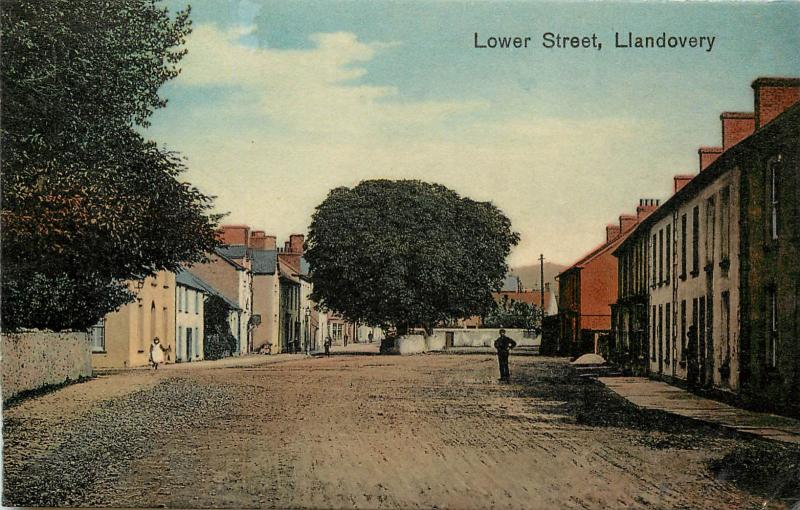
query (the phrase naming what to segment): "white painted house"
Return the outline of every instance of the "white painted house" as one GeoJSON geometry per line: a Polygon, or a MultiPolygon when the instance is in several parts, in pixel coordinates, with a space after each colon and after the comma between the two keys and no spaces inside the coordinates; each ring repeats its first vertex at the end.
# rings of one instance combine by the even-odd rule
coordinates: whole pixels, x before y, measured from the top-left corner
{"type": "Polygon", "coordinates": [[[185,362],[196,361],[204,359],[204,303],[207,295],[206,284],[186,270],[182,270],[176,274],[176,304],[175,309],[176,345],[175,362],[185,362]]]}

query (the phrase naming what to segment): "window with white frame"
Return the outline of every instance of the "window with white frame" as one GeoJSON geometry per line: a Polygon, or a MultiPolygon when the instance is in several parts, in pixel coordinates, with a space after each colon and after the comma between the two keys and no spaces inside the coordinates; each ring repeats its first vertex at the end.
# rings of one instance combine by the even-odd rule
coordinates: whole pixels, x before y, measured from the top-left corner
{"type": "Polygon", "coordinates": [[[101,319],[98,323],[91,327],[89,333],[91,344],[92,352],[105,352],[105,319],[101,319]]]}
{"type": "Polygon", "coordinates": [[[777,361],[778,327],[778,307],[776,291],[773,287],[768,290],[769,322],[768,327],[769,327],[767,343],[767,362],[770,367],[777,367],[777,361]]]}
{"type": "Polygon", "coordinates": [[[777,240],[779,235],[778,226],[779,188],[780,167],[781,159],[780,155],[769,163],[769,206],[770,214],[769,218],[770,226],[770,234],[772,239],[777,240]]]}

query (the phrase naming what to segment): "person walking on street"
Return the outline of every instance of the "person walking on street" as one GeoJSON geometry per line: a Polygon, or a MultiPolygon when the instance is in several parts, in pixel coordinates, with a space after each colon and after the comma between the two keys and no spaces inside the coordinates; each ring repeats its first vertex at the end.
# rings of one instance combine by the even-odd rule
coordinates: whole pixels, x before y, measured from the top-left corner
{"type": "Polygon", "coordinates": [[[499,329],[500,336],[494,341],[494,346],[497,351],[500,374],[500,382],[510,382],[510,376],[509,365],[508,365],[510,350],[516,347],[516,342],[512,339],[505,335],[505,329],[499,329]]]}
{"type": "Polygon", "coordinates": [[[698,340],[697,331],[696,326],[692,325],[688,328],[687,335],[687,385],[691,388],[697,387],[699,380],[698,340]]]}
{"type": "Polygon", "coordinates": [[[154,370],[157,370],[159,364],[164,363],[164,355],[165,349],[160,343],[159,337],[153,339],[150,350],[150,359],[151,365],[154,370]]]}
{"type": "Polygon", "coordinates": [[[332,343],[331,338],[330,336],[327,336],[324,342],[324,348],[325,356],[329,357],[330,355],[330,348],[332,343]]]}

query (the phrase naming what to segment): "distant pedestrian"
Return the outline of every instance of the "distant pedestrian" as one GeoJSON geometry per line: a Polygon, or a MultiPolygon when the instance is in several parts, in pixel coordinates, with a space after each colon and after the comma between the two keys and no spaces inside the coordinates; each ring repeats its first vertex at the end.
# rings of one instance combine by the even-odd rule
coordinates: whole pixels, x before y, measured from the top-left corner
{"type": "Polygon", "coordinates": [[[325,355],[329,357],[330,355],[330,349],[332,342],[331,337],[327,336],[324,342],[324,347],[325,355]]]}
{"type": "Polygon", "coordinates": [[[692,325],[688,328],[687,335],[687,350],[686,354],[687,362],[687,385],[691,388],[698,386],[699,380],[698,339],[696,326],[692,325]]]}
{"type": "Polygon", "coordinates": [[[373,342],[374,336],[372,332],[371,331],[368,335],[368,342],[371,344],[373,342]]]}
{"type": "Polygon", "coordinates": [[[150,362],[153,369],[157,370],[159,364],[164,363],[164,354],[166,350],[164,348],[160,343],[159,337],[153,339],[150,350],[150,362]]]}
{"type": "Polygon", "coordinates": [[[509,359],[510,350],[516,347],[516,342],[504,334],[506,333],[504,329],[499,329],[500,336],[495,340],[494,345],[497,351],[500,373],[500,382],[510,382],[509,359]]]}

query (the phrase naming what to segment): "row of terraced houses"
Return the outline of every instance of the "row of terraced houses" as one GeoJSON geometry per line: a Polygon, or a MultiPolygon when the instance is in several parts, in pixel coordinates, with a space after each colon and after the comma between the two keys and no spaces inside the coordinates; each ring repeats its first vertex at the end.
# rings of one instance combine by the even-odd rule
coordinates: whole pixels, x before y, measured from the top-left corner
{"type": "Polygon", "coordinates": [[[200,361],[209,356],[209,331],[205,310],[207,303],[214,298],[224,306],[229,330],[236,344],[223,353],[216,352],[214,356],[238,356],[253,352],[274,354],[283,353],[314,352],[322,349],[325,338],[330,337],[333,345],[342,345],[352,341],[366,340],[371,332],[373,341],[380,341],[382,331],[349,323],[336,315],[318,312],[310,298],[312,290],[308,265],[303,257],[304,235],[292,234],[282,247],[277,246],[276,237],[243,225],[226,225],[219,230],[220,246],[207,256],[207,261],[183,269],[177,273],[162,271],[143,280],[129,282],[129,288],[136,296],[135,301],[108,315],[90,331],[93,368],[127,368],[148,365],[151,341],[157,337],[165,349],[167,363],[200,361]]]}
{"type": "Polygon", "coordinates": [[[674,176],[672,194],[664,203],[651,199],[641,199],[635,215],[620,215],[619,222],[607,227],[607,241],[559,275],[559,351],[570,355],[598,352],[631,373],[644,374],[677,384],[726,395],[740,401],[800,415],[800,78],[760,78],[753,81],[754,111],[721,113],[722,146],[699,148],[699,173],[674,176]]]}

